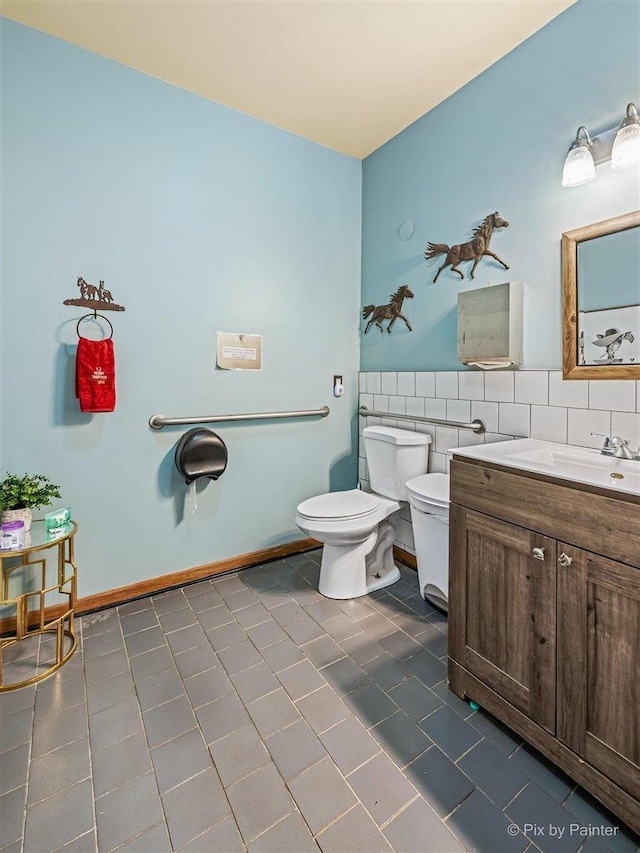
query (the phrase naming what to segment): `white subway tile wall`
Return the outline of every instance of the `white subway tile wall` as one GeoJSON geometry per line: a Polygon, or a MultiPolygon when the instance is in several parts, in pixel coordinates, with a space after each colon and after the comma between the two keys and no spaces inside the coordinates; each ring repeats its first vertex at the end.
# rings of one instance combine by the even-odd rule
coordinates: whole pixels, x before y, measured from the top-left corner
{"type": "Polygon", "coordinates": [[[611,429],[612,435],[616,435],[629,440],[630,447],[635,451],[640,443],[640,417],[637,413],[612,411],[612,420],[611,429]]]}
{"type": "Polygon", "coordinates": [[[568,409],[563,407],[531,405],[531,428],[530,437],[563,443],[567,443],[567,433],[568,409]]]}
{"type": "Polygon", "coordinates": [[[459,388],[459,398],[469,400],[484,400],[485,392],[485,380],[483,371],[464,371],[459,374],[458,384],[459,388]]]}
{"type": "Polygon", "coordinates": [[[530,429],[530,406],[525,404],[517,403],[499,403],[499,432],[504,434],[525,437],[529,437],[530,429]]]}
{"type": "Polygon", "coordinates": [[[548,371],[542,371],[532,370],[519,372],[514,374],[515,384],[515,403],[548,405],[549,390],[548,371]]]}
{"type": "Polygon", "coordinates": [[[446,412],[447,400],[438,398],[425,398],[425,417],[434,418],[446,419],[446,412]]]}
{"type": "MultiPolygon", "coordinates": [[[[640,381],[563,381],[561,371],[521,370],[517,371],[407,372],[362,372],[359,378],[360,404],[389,414],[388,418],[360,418],[360,438],[364,426],[378,423],[427,433],[432,436],[429,461],[429,472],[444,472],[448,470],[446,451],[454,447],[526,437],[599,448],[603,439],[590,433],[615,434],[627,439],[634,451],[640,444],[640,381]],[[394,419],[393,415],[402,413],[466,422],[477,418],[485,422],[487,431],[481,436],[470,431],[394,419]]],[[[410,511],[406,505],[397,526],[396,544],[410,553],[415,553],[410,511]]],[[[363,489],[370,489],[364,444],[359,438],[359,478],[363,489]]]]}
{"type": "Polygon", "coordinates": [[[397,395],[397,373],[393,372],[383,372],[381,375],[381,390],[382,394],[391,395],[397,395]]]}
{"type": "Polygon", "coordinates": [[[436,397],[448,399],[457,399],[459,395],[458,390],[458,372],[449,371],[451,372],[436,372],[436,389],[435,393],[436,397]]]}
{"type": "Polygon", "coordinates": [[[415,386],[416,390],[415,392],[417,396],[428,397],[435,397],[435,373],[431,372],[419,372],[415,374],[416,379],[415,386]]]}
{"type": "Polygon", "coordinates": [[[503,402],[514,402],[514,376],[512,371],[494,371],[496,370],[485,373],[485,399],[490,401],[503,402]]]}
{"type": "Polygon", "coordinates": [[[590,408],[607,409],[618,411],[636,412],[636,391],[634,382],[622,381],[589,381],[589,394],[590,408]]]}
{"type": "Polygon", "coordinates": [[[471,418],[471,402],[467,400],[447,400],[446,408],[448,420],[454,420],[464,422],[470,422],[471,418]]]}
{"type": "Polygon", "coordinates": [[[568,381],[563,379],[561,371],[550,371],[549,376],[549,405],[554,406],[562,406],[572,408],[589,408],[589,381],[577,380],[568,381]]]}
{"type": "Polygon", "coordinates": [[[483,401],[472,401],[471,412],[472,420],[478,419],[484,421],[487,432],[498,433],[498,421],[499,405],[497,402],[483,401]]]}
{"type": "Polygon", "coordinates": [[[568,443],[582,446],[595,447],[602,447],[603,440],[602,435],[611,435],[611,412],[607,410],[590,410],[568,409],[568,443]]]}
{"type": "Polygon", "coordinates": [[[416,374],[412,372],[401,372],[397,374],[397,394],[407,397],[414,397],[416,393],[415,388],[416,384],[415,380],[416,374]]]}

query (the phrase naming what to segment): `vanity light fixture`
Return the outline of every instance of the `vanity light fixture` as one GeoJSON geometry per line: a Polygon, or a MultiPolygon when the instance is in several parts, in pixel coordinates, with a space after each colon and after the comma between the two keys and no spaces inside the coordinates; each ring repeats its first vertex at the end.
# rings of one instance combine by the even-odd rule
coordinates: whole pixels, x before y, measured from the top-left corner
{"type": "Polygon", "coordinates": [[[576,137],[569,150],[564,165],[562,179],[562,185],[566,187],[579,186],[594,180],[596,176],[594,159],[591,151],[592,141],[586,127],[582,126],[578,129],[576,137]],[[581,138],[581,132],[584,132],[584,138],[581,138]]]}
{"type": "Polygon", "coordinates": [[[618,127],[612,128],[595,137],[591,137],[584,126],[579,127],[575,139],[570,147],[565,160],[561,184],[566,187],[580,186],[594,180],[596,176],[595,166],[610,160],[613,169],[625,169],[640,162],[640,120],[635,104],[629,103],[626,109],[626,116],[618,127]]]}
{"type": "Polygon", "coordinates": [[[611,165],[613,169],[623,169],[633,166],[640,161],[640,121],[635,104],[629,103],[626,110],[626,116],[617,130],[612,149],[612,161],[611,165]]]}

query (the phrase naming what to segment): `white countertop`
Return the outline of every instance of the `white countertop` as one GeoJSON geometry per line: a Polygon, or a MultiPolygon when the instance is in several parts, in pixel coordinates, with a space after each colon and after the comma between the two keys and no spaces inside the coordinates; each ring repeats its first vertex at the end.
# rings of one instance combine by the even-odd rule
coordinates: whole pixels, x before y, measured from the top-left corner
{"type": "Polygon", "coordinates": [[[533,439],[519,439],[452,449],[455,457],[467,458],[590,485],[640,497],[640,461],[628,460],[602,455],[599,450],[533,439]]]}

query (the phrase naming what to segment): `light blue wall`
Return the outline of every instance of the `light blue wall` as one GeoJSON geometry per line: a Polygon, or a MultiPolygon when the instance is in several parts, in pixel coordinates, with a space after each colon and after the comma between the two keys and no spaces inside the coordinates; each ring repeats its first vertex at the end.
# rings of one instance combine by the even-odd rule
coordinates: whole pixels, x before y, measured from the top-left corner
{"type": "Polygon", "coordinates": [[[313,493],[356,485],[355,425],[361,221],[361,163],[45,35],[5,20],[2,25],[3,157],[3,400],[2,470],[43,472],[59,484],[80,525],[77,552],[82,596],[302,537],[293,522],[296,504],[313,493]],[[146,423],[152,414],[187,415],[315,408],[330,402],[332,415],[323,421],[275,422],[219,427],[230,453],[227,473],[199,494],[199,511],[181,520],[184,486],[173,469],[173,450],[183,428],[152,432],[146,423]],[[113,315],[118,401],[115,413],[82,415],[72,394],[77,319],[83,311],[61,304],[77,294],[76,277],[92,282],[102,279],[127,312],[113,315]],[[264,334],[264,370],[259,374],[215,370],[215,332],[219,330],[264,334]],[[334,372],[346,376],[346,393],[339,401],[330,396],[334,372]]]}
{"type": "Polygon", "coordinates": [[[578,281],[578,311],[591,311],[640,304],[640,226],[623,231],[596,238],[579,243],[577,249],[578,281]]]}
{"type": "MultiPolygon", "coordinates": [[[[363,166],[363,305],[384,303],[400,284],[408,284],[416,297],[405,305],[415,332],[409,333],[399,321],[390,336],[373,329],[360,339],[362,370],[461,370],[456,357],[456,301],[460,279],[446,270],[435,285],[431,283],[440,261],[424,262],[423,252],[427,242],[459,243],[467,240],[474,225],[497,209],[512,225],[494,236],[490,247],[512,267],[507,273],[495,261],[481,260],[474,282],[463,281],[462,289],[513,280],[525,281],[523,342],[524,368],[557,368],[561,365],[560,242],[562,232],[640,208],[640,177],[638,169],[614,172],[607,163],[597,168],[598,180],[578,188],[561,188],[563,159],[579,125],[585,124],[594,135],[620,122],[628,101],[640,101],[640,5],[635,2],[593,2],[582,0],[365,160],[363,166]],[[398,227],[404,220],[415,220],[415,235],[406,243],[398,239],[398,227]]],[[[465,275],[471,266],[462,264],[465,275]]]]}

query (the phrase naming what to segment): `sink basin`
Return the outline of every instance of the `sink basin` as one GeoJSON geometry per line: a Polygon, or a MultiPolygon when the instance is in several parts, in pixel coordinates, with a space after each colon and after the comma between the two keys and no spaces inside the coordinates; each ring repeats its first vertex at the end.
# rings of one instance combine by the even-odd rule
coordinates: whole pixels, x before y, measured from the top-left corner
{"type": "Polygon", "coordinates": [[[520,469],[629,494],[640,495],[640,462],[601,455],[599,450],[532,439],[519,439],[489,444],[455,449],[454,455],[520,469]]]}

